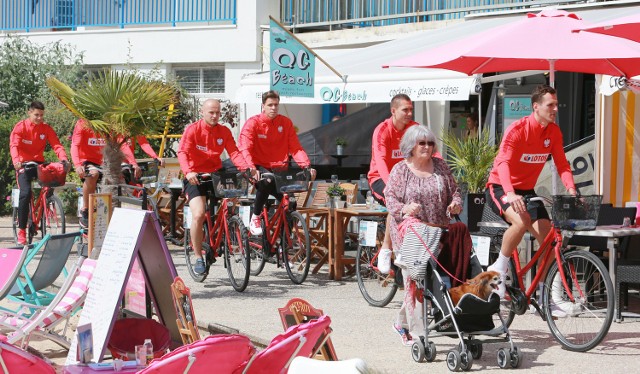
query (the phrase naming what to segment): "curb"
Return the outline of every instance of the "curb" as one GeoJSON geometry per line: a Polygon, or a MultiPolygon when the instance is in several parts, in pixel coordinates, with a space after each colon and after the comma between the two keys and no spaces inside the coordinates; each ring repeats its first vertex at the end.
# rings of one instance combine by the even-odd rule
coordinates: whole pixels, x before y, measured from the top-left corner
{"type": "Polygon", "coordinates": [[[198,325],[199,330],[207,331],[210,335],[225,334],[241,334],[248,337],[252,343],[257,348],[263,349],[269,345],[269,341],[259,337],[249,334],[242,332],[238,329],[215,323],[207,322],[200,322],[199,320],[198,325]]]}

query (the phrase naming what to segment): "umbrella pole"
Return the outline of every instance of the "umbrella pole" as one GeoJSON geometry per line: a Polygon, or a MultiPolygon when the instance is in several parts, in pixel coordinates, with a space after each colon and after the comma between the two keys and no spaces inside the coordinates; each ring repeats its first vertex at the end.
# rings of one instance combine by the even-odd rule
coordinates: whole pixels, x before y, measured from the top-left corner
{"type": "MultiPolygon", "coordinates": [[[[557,196],[558,186],[558,175],[557,171],[554,161],[550,164],[550,168],[552,176],[552,194],[557,196]]],[[[555,60],[549,60],[550,70],[549,68],[550,78],[550,86],[555,88],[555,60]]]]}

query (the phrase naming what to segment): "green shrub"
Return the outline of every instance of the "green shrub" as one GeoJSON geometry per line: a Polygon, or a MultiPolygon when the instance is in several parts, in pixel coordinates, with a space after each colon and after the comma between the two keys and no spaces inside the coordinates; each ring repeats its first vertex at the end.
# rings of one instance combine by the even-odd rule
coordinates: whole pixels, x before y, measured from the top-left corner
{"type": "Polygon", "coordinates": [[[21,118],[17,115],[4,115],[0,114],[0,196],[3,200],[5,204],[0,204],[0,215],[7,215],[12,213],[10,201],[11,191],[16,184],[15,177],[15,171],[12,164],[9,146],[9,140],[10,134],[16,122],[18,122],[21,118]]]}

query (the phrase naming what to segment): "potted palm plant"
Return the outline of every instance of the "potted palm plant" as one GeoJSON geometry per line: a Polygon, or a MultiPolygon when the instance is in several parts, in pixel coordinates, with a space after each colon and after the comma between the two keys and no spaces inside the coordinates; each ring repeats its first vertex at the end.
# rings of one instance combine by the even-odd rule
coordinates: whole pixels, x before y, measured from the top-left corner
{"type": "Polygon", "coordinates": [[[341,187],[338,183],[336,183],[328,188],[327,187],[327,192],[326,192],[329,198],[329,207],[332,208],[336,208],[341,207],[341,203],[342,197],[345,193],[345,189],[341,187]]]}
{"type": "Polygon", "coordinates": [[[466,139],[461,139],[452,133],[448,133],[443,136],[442,140],[447,149],[447,162],[450,167],[452,172],[466,197],[465,209],[467,212],[467,224],[471,232],[479,230],[476,223],[480,221],[485,201],[483,192],[488,179],[489,173],[498,151],[498,146],[491,144],[488,131],[484,131],[481,137],[470,137],[466,139]]]}
{"type": "Polygon", "coordinates": [[[343,137],[337,137],[335,141],[336,143],[336,155],[343,155],[344,151],[344,146],[345,148],[348,144],[347,140],[343,137]]]}

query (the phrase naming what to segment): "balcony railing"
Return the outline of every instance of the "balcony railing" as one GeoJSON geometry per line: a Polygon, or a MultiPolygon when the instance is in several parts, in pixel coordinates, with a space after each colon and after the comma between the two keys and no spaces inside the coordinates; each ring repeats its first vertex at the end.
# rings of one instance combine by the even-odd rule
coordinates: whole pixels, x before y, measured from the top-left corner
{"type": "Polygon", "coordinates": [[[124,28],[130,26],[153,25],[162,25],[173,27],[183,24],[236,24],[236,12],[237,0],[0,0],[0,31],[14,31],[51,30],[55,31],[64,30],[75,30],[79,27],[99,27],[104,28],[115,27],[124,28]]]}
{"type": "Polygon", "coordinates": [[[281,4],[281,19],[283,24],[291,26],[294,31],[301,29],[328,30],[343,28],[356,28],[454,19],[461,18],[469,14],[485,12],[537,8],[552,5],[558,5],[604,1],[602,0],[567,0],[563,1],[539,0],[283,0],[281,4]]]}

